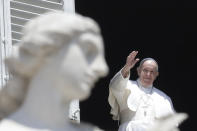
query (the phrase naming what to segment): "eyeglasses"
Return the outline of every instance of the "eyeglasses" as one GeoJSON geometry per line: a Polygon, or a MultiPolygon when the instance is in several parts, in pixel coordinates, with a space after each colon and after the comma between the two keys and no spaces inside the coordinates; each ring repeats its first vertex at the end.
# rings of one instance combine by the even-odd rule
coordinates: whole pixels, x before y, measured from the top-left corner
{"type": "Polygon", "coordinates": [[[150,73],[152,75],[156,74],[157,71],[150,70],[144,69],[141,71],[146,74],[150,73]]]}

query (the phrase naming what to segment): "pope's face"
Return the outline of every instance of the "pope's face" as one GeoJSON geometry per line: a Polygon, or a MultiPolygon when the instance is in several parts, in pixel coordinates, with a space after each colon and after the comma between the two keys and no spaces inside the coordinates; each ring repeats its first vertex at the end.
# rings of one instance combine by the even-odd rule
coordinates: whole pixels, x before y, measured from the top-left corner
{"type": "Polygon", "coordinates": [[[51,63],[52,67],[50,69],[55,71],[50,71],[51,73],[47,75],[51,75],[55,78],[53,80],[56,84],[56,88],[60,89],[59,91],[68,97],[72,99],[80,99],[80,100],[84,99],[88,97],[91,91],[92,87],[94,87],[95,82],[101,77],[103,77],[107,75],[108,71],[108,67],[105,60],[104,55],[104,51],[103,42],[101,36],[97,34],[90,33],[86,33],[82,34],[77,38],[72,41],[69,45],[64,45],[53,59],[51,63]]]}
{"type": "Polygon", "coordinates": [[[153,84],[154,81],[158,75],[157,66],[157,65],[154,61],[150,60],[146,60],[148,61],[145,61],[141,67],[142,68],[138,68],[138,73],[141,84],[145,87],[147,87],[153,84]]]}

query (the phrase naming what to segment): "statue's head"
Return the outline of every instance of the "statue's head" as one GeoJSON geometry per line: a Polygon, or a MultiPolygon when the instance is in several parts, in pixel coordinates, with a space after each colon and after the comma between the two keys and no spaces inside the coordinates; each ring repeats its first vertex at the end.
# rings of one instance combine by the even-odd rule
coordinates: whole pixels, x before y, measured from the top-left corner
{"type": "Polygon", "coordinates": [[[71,14],[63,12],[56,12],[52,13],[48,13],[33,19],[25,25],[23,32],[23,36],[19,44],[18,49],[18,53],[9,58],[5,59],[9,69],[13,76],[12,79],[8,85],[1,93],[2,94],[8,93],[11,99],[17,103],[16,107],[21,104],[28,89],[28,85],[30,84],[32,79],[40,75],[44,76],[39,82],[50,80],[49,82],[57,83],[57,88],[62,94],[67,96],[69,100],[74,98],[82,100],[88,97],[90,93],[91,89],[96,81],[101,77],[105,76],[108,71],[108,67],[105,60],[104,55],[104,47],[102,38],[99,27],[95,21],[90,18],[85,17],[78,14],[71,14]],[[15,84],[11,83],[14,82],[15,84]]]}

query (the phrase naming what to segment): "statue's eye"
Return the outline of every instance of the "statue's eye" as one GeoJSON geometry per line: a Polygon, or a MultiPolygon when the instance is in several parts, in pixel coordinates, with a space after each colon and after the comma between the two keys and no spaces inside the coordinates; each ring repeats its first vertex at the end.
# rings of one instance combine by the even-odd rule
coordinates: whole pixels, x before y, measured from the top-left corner
{"type": "Polygon", "coordinates": [[[86,40],[84,41],[81,43],[80,42],[80,46],[84,54],[84,55],[86,58],[88,62],[89,63],[90,63],[94,60],[97,55],[99,51],[98,48],[95,43],[92,42],[94,41],[86,40]]]}

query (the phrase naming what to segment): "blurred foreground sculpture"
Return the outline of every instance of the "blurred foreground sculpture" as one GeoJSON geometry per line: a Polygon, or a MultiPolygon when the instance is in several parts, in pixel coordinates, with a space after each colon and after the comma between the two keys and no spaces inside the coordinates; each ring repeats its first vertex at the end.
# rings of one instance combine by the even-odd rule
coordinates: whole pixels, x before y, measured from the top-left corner
{"type": "Polygon", "coordinates": [[[174,113],[176,114],[172,114],[161,118],[157,120],[156,120],[155,124],[147,131],[179,131],[178,125],[180,125],[186,118],[187,120],[188,115],[185,113],[174,113]]]}
{"type": "Polygon", "coordinates": [[[79,124],[71,124],[67,118],[70,101],[76,99],[83,100],[88,97],[94,84],[99,78],[107,75],[108,69],[104,56],[104,47],[102,38],[99,27],[95,21],[89,18],[76,14],[68,14],[64,12],[58,12],[54,13],[48,13],[42,16],[33,19],[26,25],[23,31],[24,35],[18,48],[18,56],[12,56],[5,61],[12,75],[12,79],[8,83],[7,87],[3,88],[0,93],[0,115],[2,119],[0,123],[0,131],[37,131],[41,130],[70,131],[84,131],[101,130],[92,125],[83,123],[79,124]]]}

